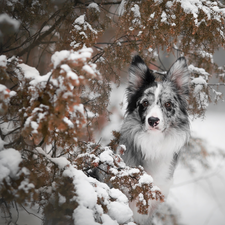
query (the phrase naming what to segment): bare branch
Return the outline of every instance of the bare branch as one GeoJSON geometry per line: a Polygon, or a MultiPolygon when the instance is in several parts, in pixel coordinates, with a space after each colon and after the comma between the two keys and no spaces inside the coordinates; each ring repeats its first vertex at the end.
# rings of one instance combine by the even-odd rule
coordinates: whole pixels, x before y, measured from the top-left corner
{"type": "Polygon", "coordinates": [[[22,204],[19,205],[30,215],[32,215],[36,217],[41,220],[43,220],[43,219],[33,213],[29,212],[22,204]]]}
{"type": "Polygon", "coordinates": [[[68,13],[67,10],[51,27],[52,28],[50,28],[41,35],[30,45],[17,54],[17,56],[21,56],[28,52],[28,51],[32,49],[41,43],[42,40],[54,31],[61,22],[67,17],[68,13]]]}

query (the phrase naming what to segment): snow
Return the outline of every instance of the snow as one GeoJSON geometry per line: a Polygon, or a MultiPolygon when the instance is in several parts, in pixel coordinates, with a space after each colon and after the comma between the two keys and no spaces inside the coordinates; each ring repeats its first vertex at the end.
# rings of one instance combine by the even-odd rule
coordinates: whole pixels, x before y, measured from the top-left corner
{"type": "MultiPolygon", "coordinates": [[[[7,25],[9,27],[13,27],[14,31],[17,31],[19,29],[20,23],[19,21],[12,18],[8,15],[6,14],[1,14],[0,17],[0,24],[7,25]]],[[[1,33],[0,31],[0,35],[1,37],[1,33]]]]}
{"type": "Polygon", "coordinates": [[[191,72],[202,75],[204,75],[205,79],[208,80],[209,73],[206,72],[205,69],[196,67],[195,66],[191,64],[191,65],[188,66],[188,70],[191,72]]]}
{"type": "Polygon", "coordinates": [[[128,199],[119,189],[111,188],[109,192],[109,194],[112,198],[117,199],[118,202],[127,203],[128,203],[128,199]]]}
{"type": "Polygon", "coordinates": [[[0,92],[9,93],[7,91],[7,87],[4,85],[0,84],[0,92]]]}
{"type": "MultiPolygon", "coordinates": [[[[207,24],[209,20],[213,19],[219,22],[222,22],[222,18],[224,18],[225,14],[225,9],[223,8],[219,8],[217,2],[213,2],[206,0],[176,0],[172,1],[167,1],[166,6],[166,10],[172,12],[173,12],[173,5],[180,3],[183,10],[186,14],[192,14],[194,21],[195,25],[198,26],[202,23],[206,23],[207,24]],[[205,16],[202,20],[202,16],[199,16],[200,12],[204,12],[205,16]]],[[[163,11],[161,16],[162,18],[161,22],[165,22],[170,25],[172,26],[176,26],[177,25],[173,22],[169,23],[167,20],[168,17],[164,11],[163,11]]],[[[160,0],[155,0],[153,1],[157,4],[160,4],[164,1],[160,0]]],[[[151,14],[149,19],[153,18],[155,14],[151,14]]],[[[220,32],[222,37],[224,37],[223,35],[223,31],[218,31],[220,32]]],[[[174,15],[172,13],[171,17],[172,19],[174,15]]]]}
{"type": "Polygon", "coordinates": [[[116,221],[111,219],[107,214],[103,214],[105,215],[102,215],[102,219],[103,225],[119,225],[116,221]]]}
{"type": "Polygon", "coordinates": [[[202,85],[207,86],[207,83],[205,79],[201,76],[200,76],[197,78],[192,79],[191,83],[197,85],[202,85]]]}
{"type": "Polygon", "coordinates": [[[133,214],[132,210],[128,207],[127,208],[127,204],[121,203],[114,201],[116,202],[111,202],[108,207],[108,213],[112,219],[114,219],[120,224],[122,224],[126,222],[131,218],[133,214]]]}
{"type": "Polygon", "coordinates": [[[166,7],[171,8],[173,6],[173,2],[171,1],[167,1],[166,6],[166,7]]]}
{"type": "Polygon", "coordinates": [[[139,173],[139,169],[135,168],[131,168],[129,171],[129,175],[133,175],[139,173]]]}
{"type": "Polygon", "coordinates": [[[102,153],[101,153],[99,157],[102,162],[105,162],[110,165],[113,165],[113,160],[112,155],[111,157],[112,151],[108,148],[106,146],[106,150],[102,153]]]}
{"type": "Polygon", "coordinates": [[[21,69],[23,73],[25,78],[28,79],[32,79],[32,80],[40,76],[39,71],[35,68],[27,65],[23,63],[21,65],[20,63],[17,67],[21,69]]]}
{"type": "Polygon", "coordinates": [[[74,211],[73,217],[76,225],[83,224],[81,225],[88,224],[100,224],[95,222],[94,213],[98,212],[101,217],[103,224],[116,224],[126,222],[131,219],[132,212],[128,205],[128,200],[124,194],[120,191],[115,189],[110,189],[105,183],[101,183],[92,177],[88,177],[80,170],[75,169],[71,164],[63,171],[63,176],[68,176],[73,178],[73,182],[76,192],[75,198],[79,205],[74,211]],[[104,216],[103,210],[101,206],[97,204],[97,198],[104,199],[104,203],[108,210],[108,216],[104,216]],[[110,197],[116,200],[111,202],[110,197]],[[118,222],[115,223],[114,223],[113,218],[118,222]]]}
{"type": "Polygon", "coordinates": [[[0,67],[2,67],[6,68],[7,64],[7,57],[4,55],[0,55],[0,67]]]}
{"type": "Polygon", "coordinates": [[[140,177],[139,184],[142,184],[140,185],[145,184],[149,184],[153,183],[153,178],[149,175],[146,173],[144,174],[140,177]]]}
{"type": "Polygon", "coordinates": [[[126,146],[122,144],[120,146],[125,152],[126,150],[126,146]]]}
{"type": "Polygon", "coordinates": [[[70,55],[70,51],[66,50],[61,50],[63,51],[58,52],[60,51],[57,51],[53,54],[51,58],[51,62],[53,63],[53,67],[54,69],[62,63],[62,61],[66,60],[69,56],[70,55]]]}
{"type": "Polygon", "coordinates": [[[95,73],[94,69],[89,65],[84,65],[82,69],[86,71],[88,73],[94,75],[95,73]]]}
{"type": "Polygon", "coordinates": [[[161,19],[162,17],[161,22],[163,22],[167,21],[167,16],[164,10],[161,15],[161,19]]]}
{"type": "Polygon", "coordinates": [[[99,225],[99,223],[95,222],[95,221],[94,217],[93,212],[92,210],[85,207],[81,205],[79,205],[74,211],[73,216],[75,223],[73,224],[80,225],[99,225]]]}
{"type": "Polygon", "coordinates": [[[78,31],[80,35],[83,35],[86,39],[87,37],[87,36],[85,32],[84,31],[87,31],[88,28],[93,34],[97,35],[98,33],[98,31],[92,28],[92,27],[89,23],[85,21],[85,14],[84,14],[82,15],[81,15],[75,20],[73,24],[75,31],[78,31]],[[82,29],[83,31],[81,31],[82,29]],[[79,32],[80,31],[82,32],[79,32]]]}
{"type": "Polygon", "coordinates": [[[66,158],[62,157],[57,157],[59,158],[50,158],[50,159],[53,163],[57,164],[60,169],[64,169],[66,166],[70,164],[70,163],[66,158]]]}
{"type": "Polygon", "coordinates": [[[64,117],[63,120],[69,127],[70,128],[74,128],[74,125],[71,120],[70,120],[66,117],[64,117]]]}
{"type": "Polygon", "coordinates": [[[61,205],[65,203],[66,201],[66,197],[62,195],[59,193],[58,192],[59,200],[59,205],[61,205]]]}
{"type": "MultiPolygon", "coordinates": [[[[70,67],[66,64],[64,64],[59,67],[68,74],[67,75],[67,76],[74,80],[76,80],[76,83],[79,84],[78,75],[72,71],[70,67]]],[[[62,72],[61,70],[60,73],[62,72]]]]}
{"type": "MultiPolygon", "coordinates": [[[[130,220],[132,215],[132,212],[128,205],[128,199],[120,190],[116,189],[110,189],[105,183],[101,183],[95,179],[91,177],[87,177],[82,171],[75,168],[63,157],[57,158],[52,158],[45,153],[39,146],[37,149],[39,153],[45,155],[48,159],[57,164],[60,168],[64,170],[62,175],[70,177],[73,179],[73,183],[76,191],[76,195],[74,197],[79,204],[77,208],[73,211],[73,216],[76,225],[95,224],[100,224],[95,221],[94,213],[98,212],[101,219],[105,225],[112,224],[124,223],[130,220]],[[104,199],[104,203],[108,209],[108,215],[104,214],[103,210],[101,206],[97,204],[97,197],[104,199]],[[110,198],[112,198],[116,201],[111,201],[110,198]],[[112,220],[115,219],[116,221],[112,220]]],[[[64,196],[59,196],[60,204],[62,204],[66,201],[64,196]]]]}
{"type": "Polygon", "coordinates": [[[134,5],[131,9],[132,12],[133,10],[134,16],[135,17],[136,17],[140,18],[141,16],[140,12],[140,8],[139,5],[135,4],[134,5]]]}
{"type": "Polygon", "coordinates": [[[20,186],[18,188],[20,191],[21,189],[24,190],[25,193],[28,193],[30,189],[35,188],[34,184],[28,182],[30,181],[26,178],[20,183],[20,186]]]}
{"type": "Polygon", "coordinates": [[[75,105],[74,107],[74,111],[78,111],[79,112],[83,115],[85,114],[84,107],[84,105],[82,104],[78,104],[80,105],[75,105]]]}
{"type": "MultiPolygon", "coordinates": [[[[181,214],[180,223],[184,223],[187,225],[199,224],[197,225],[224,225],[225,217],[224,213],[225,209],[225,191],[224,187],[225,175],[224,158],[211,158],[210,162],[211,162],[212,169],[205,169],[197,168],[197,174],[192,174],[185,169],[182,165],[178,165],[174,175],[174,185],[170,192],[167,201],[175,206],[180,210],[181,214]]],[[[208,111],[204,119],[199,119],[192,121],[191,126],[192,133],[196,136],[208,141],[208,146],[212,145],[212,151],[214,151],[216,147],[221,148],[225,154],[225,141],[224,137],[225,129],[225,118],[223,112],[218,112],[208,111]]]]}
{"type": "Polygon", "coordinates": [[[35,87],[36,85],[42,83],[43,82],[47,82],[48,81],[50,76],[51,76],[51,72],[50,72],[45,75],[39,76],[35,76],[35,79],[32,80],[28,83],[31,85],[35,87]]]}
{"type": "Polygon", "coordinates": [[[79,204],[91,209],[97,204],[97,195],[93,187],[86,177],[85,176],[82,171],[77,170],[75,174],[75,178],[74,183],[76,188],[76,192],[78,196],[76,200],[80,203],[79,204]]]}
{"type": "Polygon", "coordinates": [[[85,19],[85,15],[81,15],[74,21],[76,24],[83,25],[85,21],[84,17],[85,19]]]}
{"type": "Polygon", "coordinates": [[[97,12],[101,12],[100,11],[99,7],[97,3],[92,2],[92,3],[89,4],[87,8],[91,9],[95,9],[97,12]]]}
{"type": "Polygon", "coordinates": [[[11,176],[16,176],[16,175],[19,170],[19,165],[22,160],[22,158],[20,152],[14,149],[10,148],[8,149],[7,149],[0,151],[0,181],[1,183],[3,179],[10,175],[11,176]]]}
{"type": "Polygon", "coordinates": [[[125,10],[126,0],[122,0],[119,6],[118,11],[118,15],[121,16],[122,16],[125,10]]]}
{"type": "Polygon", "coordinates": [[[90,59],[93,52],[94,51],[90,48],[82,48],[81,50],[77,51],[72,51],[74,50],[69,51],[67,50],[57,51],[52,55],[51,60],[53,64],[53,68],[55,69],[65,60],[71,61],[70,60],[77,62],[76,61],[80,60],[86,63],[87,59],[90,59]]]}

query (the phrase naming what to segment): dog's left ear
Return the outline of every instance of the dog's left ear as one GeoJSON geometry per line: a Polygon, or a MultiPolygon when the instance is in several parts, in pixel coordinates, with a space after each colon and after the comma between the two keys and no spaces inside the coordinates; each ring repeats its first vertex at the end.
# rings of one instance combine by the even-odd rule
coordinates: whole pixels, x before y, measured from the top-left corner
{"type": "Polygon", "coordinates": [[[131,94],[135,93],[141,87],[149,85],[154,82],[155,78],[151,71],[150,71],[148,67],[143,60],[139,55],[137,55],[133,57],[131,65],[129,71],[130,74],[129,79],[129,85],[128,89],[130,93],[131,94]]]}
{"type": "Polygon", "coordinates": [[[190,74],[186,63],[186,59],[183,57],[179,57],[173,65],[172,65],[167,74],[167,79],[175,83],[175,84],[179,91],[180,90],[182,94],[188,95],[189,93],[189,82],[190,74]]]}

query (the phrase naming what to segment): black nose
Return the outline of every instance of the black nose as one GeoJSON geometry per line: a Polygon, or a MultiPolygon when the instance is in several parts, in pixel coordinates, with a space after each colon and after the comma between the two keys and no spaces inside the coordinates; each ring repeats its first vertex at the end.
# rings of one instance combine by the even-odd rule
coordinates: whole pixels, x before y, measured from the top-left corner
{"type": "Polygon", "coordinates": [[[149,119],[148,117],[148,122],[151,127],[154,127],[158,125],[159,123],[159,121],[160,119],[156,117],[150,117],[149,119]]]}

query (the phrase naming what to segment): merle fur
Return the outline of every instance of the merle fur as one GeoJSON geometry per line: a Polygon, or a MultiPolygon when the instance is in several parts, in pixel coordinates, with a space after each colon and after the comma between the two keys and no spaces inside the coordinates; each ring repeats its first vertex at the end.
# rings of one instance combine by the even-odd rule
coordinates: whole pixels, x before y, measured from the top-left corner
{"type": "MultiPolygon", "coordinates": [[[[189,137],[189,122],[187,110],[187,99],[189,92],[189,73],[187,67],[186,61],[184,57],[179,58],[169,70],[163,80],[157,83],[154,75],[141,58],[140,56],[135,56],[132,61],[129,72],[130,74],[129,84],[127,90],[127,100],[128,102],[126,114],[121,130],[120,144],[125,145],[127,149],[122,157],[126,164],[132,167],[137,167],[140,165],[147,168],[149,163],[149,168],[156,166],[158,161],[160,164],[160,157],[163,158],[164,150],[166,155],[170,153],[169,161],[164,162],[168,165],[168,169],[165,173],[165,183],[171,181],[179,156],[181,148],[185,144],[189,137]],[[145,128],[147,108],[153,104],[154,100],[151,95],[153,94],[159,84],[162,90],[159,94],[157,104],[165,118],[165,129],[162,134],[164,142],[172,144],[167,148],[171,148],[169,153],[166,152],[167,149],[162,149],[158,146],[155,146],[155,149],[160,149],[160,153],[156,152],[152,146],[149,150],[152,154],[145,149],[145,151],[142,150],[143,146],[140,140],[141,137],[146,143],[145,148],[152,143],[156,143],[154,141],[155,136],[151,137],[151,133],[146,133],[145,128]],[[142,99],[144,96],[150,105],[146,107],[142,105],[142,99]],[[166,101],[171,103],[171,108],[167,110],[165,106],[166,101]],[[148,152],[145,156],[143,152],[148,152]],[[173,145],[175,149],[172,149],[173,145]]],[[[152,215],[152,212],[149,212],[149,219],[152,215]]],[[[150,221],[148,218],[147,223],[150,221]]]]}

